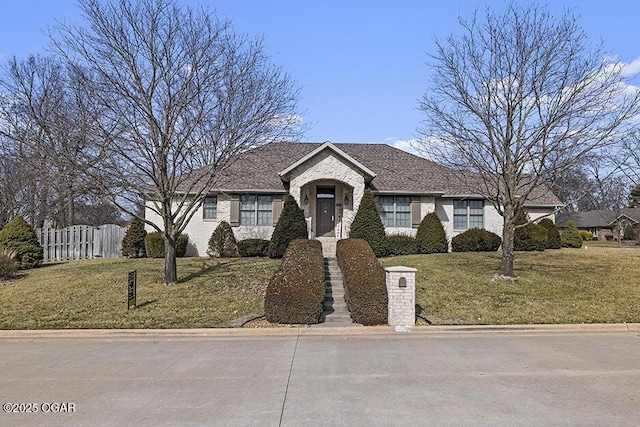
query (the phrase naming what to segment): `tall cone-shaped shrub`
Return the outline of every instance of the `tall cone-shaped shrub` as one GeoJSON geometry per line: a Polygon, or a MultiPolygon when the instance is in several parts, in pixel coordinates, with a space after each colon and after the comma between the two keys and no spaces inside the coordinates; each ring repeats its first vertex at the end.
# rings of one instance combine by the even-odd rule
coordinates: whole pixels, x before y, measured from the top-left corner
{"type": "Polygon", "coordinates": [[[416,239],[421,246],[422,253],[444,253],[448,252],[449,245],[444,228],[440,219],[435,212],[431,212],[424,217],[420,224],[416,235],[416,239]]]}
{"type": "Polygon", "coordinates": [[[20,268],[27,269],[39,266],[43,260],[43,250],[32,227],[20,216],[17,216],[7,224],[0,232],[0,251],[5,250],[15,253],[15,259],[19,264],[20,268]]]}
{"type": "Polygon", "coordinates": [[[560,234],[552,220],[548,218],[544,218],[546,219],[541,220],[539,224],[547,229],[547,238],[545,248],[548,249],[561,249],[561,241],[560,234]]]}
{"type": "Polygon", "coordinates": [[[579,248],[582,246],[582,238],[578,229],[574,221],[570,219],[565,225],[564,230],[561,235],[561,241],[562,247],[579,248]]]}
{"type": "Polygon", "coordinates": [[[135,217],[132,221],[122,241],[122,254],[124,257],[135,258],[141,258],[146,256],[145,245],[144,241],[147,233],[144,228],[144,222],[139,218],[135,217]]]}
{"type": "Polygon", "coordinates": [[[268,255],[271,258],[282,258],[290,242],[296,239],[308,239],[307,224],[304,215],[304,211],[300,208],[295,200],[291,195],[285,196],[283,209],[280,217],[275,227],[269,244],[268,255]]]}
{"type": "Polygon", "coordinates": [[[365,240],[371,247],[376,257],[382,257],[388,255],[390,251],[386,240],[385,231],[377,206],[376,206],[373,194],[370,190],[365,190],[364,194],[350,229],[349,238],[357,238],[365,240]]]}
{"type": "Polygon", "coordinates": [[[231,225],[226,221],[221,221],[212,234],[208,242],[207,254],[211,257],[235,257],[239,256],[238,246],[231,225]]]}

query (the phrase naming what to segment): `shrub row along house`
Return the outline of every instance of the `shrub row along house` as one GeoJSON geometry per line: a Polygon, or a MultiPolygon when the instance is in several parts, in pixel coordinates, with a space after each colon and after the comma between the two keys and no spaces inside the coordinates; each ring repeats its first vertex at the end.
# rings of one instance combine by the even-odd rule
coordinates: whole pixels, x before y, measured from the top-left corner
{"type": "MultiPolygon", "coordinates": [[[[205,200],[184,231],[189,235],[190,244],[186,255],[206,255],[208,239],[221,220],[229,222],[237,240],[252,238],[269,239],[282,210],[283,197],[288,193],[293,196],[305,213],[310,238],[328,236],[340,239],[348,237],[351,224],[366,188],[374,193],[387,235],[401,234],[414,236],[423,217],[430,212],[436,212],[442,222],[449,239],[470,228],[484,228],[501,236],[502,230],[502,218],[491,204],[478,194],[470,191],[458,172],[385,144],[354,144],[273,142],[243,153],[221,173],[215,188],[205,200]]],[[[561,203],[551,192],[540,189],[524,205],[531,221],[552,214],[561,203]]],[[[162,225],[160,217],[147,207],[146,218],[157,224],[162,225]]]]}

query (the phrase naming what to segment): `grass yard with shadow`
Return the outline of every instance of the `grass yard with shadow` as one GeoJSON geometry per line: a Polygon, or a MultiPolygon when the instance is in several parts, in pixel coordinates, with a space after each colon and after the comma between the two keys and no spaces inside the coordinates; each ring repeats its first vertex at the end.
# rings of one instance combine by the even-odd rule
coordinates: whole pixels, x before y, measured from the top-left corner
{"type": "MultiPolygon", "coordinates": [[[[179,284],[168,287],[162,284],[163,259],[117,259],[85,260],[51,263],[37,269],[22,271],[19,279],[0,283],[0,329],[153,328],[232,327],[240,318],[264,314],[264,297],[267,284],[279,265],[279,261],[265,258],[179,258],[178,263],[179,284]],[[127,311],[127,272],[138,271],[137,307],[127,311]]],[[[633,323],[640,321],[640,246],[624,247],[589,245],[587,249],[548,250],[543,252],[517,252],[515,264],[517,280],[494,280],[500,261],[500,253],[458,253],[402,256],[379,259],[384,266],[402,265],[417,268],[416,304],[420,315],[433,324],[504,325],[508,324],[633,323]]]]}
{"type": "Polygon", "coordinates": [[[19,280],[0,283],[0,329],[133,328],[177,328],[228,327],[238,318],[249,315],[261,315],[264,311],[264,294],[268,282],[278,266],[278,261],[265,258],[242,258],[224,259],[202,258],[178,258],[179,283],[174,286],[162,285],[164,259],[117,259],[81,260],[48,264],[33,270],[22,271],[19,280]],[[137,270],[137,307],[127,310],[127,272],[137,270]]]}
{"type": "Polygon", "coordinates": [[[565,249],[540,252],[517,252],[515,260],[516,280],[493,279],[500,263],[501,253],[458,253],[402,256],[380,259],[384,267],[402,265],[418,269],[416,280],[416,304],[420,310],[420,314],[434,324],[496,324],[500,325],[517,324],[635,323],[640,321],[640,251],[637,247],[615,247],[589,246],[588,249],[565,249]]]}

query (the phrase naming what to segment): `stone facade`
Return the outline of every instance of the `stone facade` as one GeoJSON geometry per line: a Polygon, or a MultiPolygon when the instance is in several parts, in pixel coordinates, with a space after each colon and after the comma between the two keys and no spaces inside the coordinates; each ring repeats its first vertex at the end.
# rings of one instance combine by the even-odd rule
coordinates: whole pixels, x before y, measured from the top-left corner
{"type": "Polygon", "coordinates": [[[386,284],[388,295],[388,324],[396,327],[396,330],[407,330],[415,325],[415,281],[416,269],[402,266],[386,267],[386,284]]]}
{"type": "Polygon", "coordinates": [[[317,229],[316,216],[317,187],[335,186],[335,238],[346,238],[359,204],[364,194],[365,182],[364,176],[351,165],[340,158],[333,152],[327,150],[320,153],[294,169],[291,173],[289,193],[293,196],[305,212],[305,217],[311,218],[312,237],[315,237],[315,231],[317,229]]]}
{"type": "MultiPolygon", "coordinates": [[[[411,227],[386,227],[386,235],[399,235],[416,236],[418,223],[430,212],[436,212],[442,222],[449,241],[464,230],[454,229],[453,212],[453,202],[456,196],[436,196],[420,186],[425,182],[431,183],[433,179],[420,178],[422,170],[430,164],[423,164],[413,156],[388,147],[381,151],[376,150],[380,145],[368,147],[365,151],[355,150],[361,144],[346,144],[339,147],[348,148],[357,154],[353,156],[329,142],[317,146],[314,150],[301,152],[288,159],[289,151],[301,149],[305,145],[269,144],[264,147],[272,151],[284,150],[280,155],[264,163],[262,155],[257,155],[246,162],[236,162],[238,170],[230,172],[226,182],[227,190],[217,192],[217,218],[205,219],[202,206],[198,208],[184,231],[189,237],[187,256],[206,256],[209,237],[222,220],[229,222],[238,241],[250,238],[270,239],[278,218],[273,218],[272,225],[254,226],[239,225],[238,198],[243,194],[260,194],[277,196],[278,204],[274,201],[273,215],[277,215],[281,210],[280,200],[284,193],[290,194],[304,211],[310,238],[318,237],[319,234],[340,239],[348,237],[350,228],[366,188],[371,186],[376,196],[393,195],[411,197],[411,227]],[[333,199],[328,220],[318,225],[319,207],[328,208],[328,203],[322,203],[323,199],[333,199]],[[271,170],[269,175],[263,175],[263,169],[271,170]],[[245,171],[252,178],[245,182],[245,171]]],[[[483,212],[483,227],[497,234],[502,235],[503,220],[492,205],[485,201],[483,212]]],[[[548,215],[554,208],[550,206],[527,210],[532,220],[548,215]]],[[[151,203],[148,200],[145,215],[147,219],[157,224],[162,224],[161,218],[150,209],[151,203]]],[[[327,210],[323,214],[327,219],[327,210]]]]}

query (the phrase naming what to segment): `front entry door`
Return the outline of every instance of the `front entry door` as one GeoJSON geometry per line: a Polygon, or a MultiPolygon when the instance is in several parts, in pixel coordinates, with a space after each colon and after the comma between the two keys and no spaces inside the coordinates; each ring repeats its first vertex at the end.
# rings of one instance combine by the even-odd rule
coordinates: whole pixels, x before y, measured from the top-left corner
{"type": "Polygon", "coordinates": [[[334,237],[335,235],[334,228],[335,230],[335,212],[334,199],[319,199],[317,201],[317,237],[325,236],[334,237]]]}

